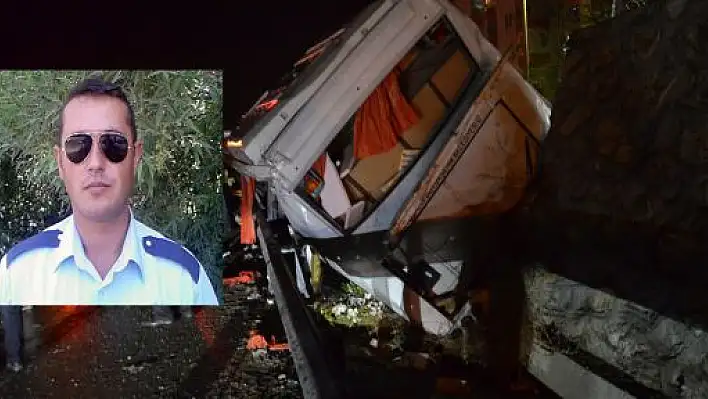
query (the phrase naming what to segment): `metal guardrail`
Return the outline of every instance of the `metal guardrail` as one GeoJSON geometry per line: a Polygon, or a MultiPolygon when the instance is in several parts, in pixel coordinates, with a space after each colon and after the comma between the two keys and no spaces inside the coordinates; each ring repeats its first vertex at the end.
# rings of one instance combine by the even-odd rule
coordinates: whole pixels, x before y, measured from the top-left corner
{"type": "Polygon", "coordinates": [[[333,372],[339,366],[334,364],[328,355],[324,340],[316,326],[302,297],[296,287],[296,280],[281,252],[281,247],[268,224],[262,210],[257,210],[256,214],[257,226],[257,234],[266,265],[270,288],[275,298],[290,348],[304,397],[310,399],[341,399],[347,397],[342,386],[333,372]]]}

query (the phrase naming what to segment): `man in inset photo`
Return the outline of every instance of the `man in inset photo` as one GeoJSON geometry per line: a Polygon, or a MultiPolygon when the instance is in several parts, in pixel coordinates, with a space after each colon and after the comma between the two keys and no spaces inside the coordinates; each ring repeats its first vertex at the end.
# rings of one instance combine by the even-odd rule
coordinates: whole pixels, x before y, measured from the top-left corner
{"type": "Polygon", "coordinates": [[[136,174],[143,155],[143,144],[136,128],[136,118],[133,107],[121,87],[98,78],[88,78],[79,83],[70,93],[62,105],[53,153],[60,178],[71,203],[71,215],[31,237],[11,247],[0,262],[0,305],[218,305],[217,296],[204,267],[188,249],[139,221],[134,214],[130,201],[136,181],[136,174]]]}

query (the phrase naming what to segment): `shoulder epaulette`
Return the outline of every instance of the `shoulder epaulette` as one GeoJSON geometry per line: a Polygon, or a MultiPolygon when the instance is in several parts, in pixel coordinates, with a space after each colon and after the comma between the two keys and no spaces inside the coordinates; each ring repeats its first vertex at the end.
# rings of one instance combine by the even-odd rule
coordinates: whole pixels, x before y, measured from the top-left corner
{"type": "Polygon", "coordinates": [[[150,236],[146,236],[142,238],[142,244],[144,249],[148,254],[175,262],[187,270],[195,283],[199,282],[200,266],[198,261],[195,257],[179,244],[169,240],[162,238],[150,236]]]}
{"type": "Polygon", "coordinates": [[[18,243],[9,250],[7,254],[7,268],[11,265],[13,261],[23,254],[37,249],[48,248],[58,248],[60,244],[59,236],[62,234],[62,230],[46,230],[18,243]]]}

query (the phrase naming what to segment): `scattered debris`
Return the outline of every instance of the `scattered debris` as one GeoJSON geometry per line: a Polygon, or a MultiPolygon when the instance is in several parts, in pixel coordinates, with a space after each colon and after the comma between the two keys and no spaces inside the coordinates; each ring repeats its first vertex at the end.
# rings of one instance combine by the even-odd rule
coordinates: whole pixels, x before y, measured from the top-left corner
{"type": "Polygon", "coordinates": [[[257,276],[257,272],[251,271],[241,271],[237,277],[224,278],[223,281],[224,285],[231,287],[241,284],[248,284],[246,285],[254,284],[257,276]]]}
{"type": "Polygon", "coordinates": [[[263,349],[267,349],[268,343],[266,339],[255,330],[251,330],[249,333],[249,337],[247,345],[247,349],[252,350],[263,349]]]}
{"type": "Polygon", "coordinates": [[[268,351],[265,349],[257,349],[253,351],[252,352],[252,357],[256,360],[262,360],[260,361],[266,360],[266,359],[268,355],[268,351]]]}
{"type": "Polygon", "coordinates": [[[274,335],[272,335],[271,338],[271,342],[268,347],[269,350],[272,351],[280,352],[285,351],[289,351],[289,345],[286,343],[277,343],[277,342],[274,335]]]}
{"type": "Polygon", "coordinates": [[[318,301],[313,304],[314,309],[326,319],[331,325],[339,325],[347,327],[364,326],[371,329],[375,329],[388,310],[382,302],[377,300],[370,294],[361,288],[352,283],[346,283],[342,285],[341,290],[323,295],[318,301]]]}
{"type": "Polygon", "coordinates": [[[253,291],[245,298],[249,301],[252,301],[261,299],[262,297],[262,296],[259,292],[255,291],[253,291]]]}
{"type": "Polygon", "coordinates": [[[268,342],[263,335],[259,334],[257,330],[251,330],[249,333],[249,337],[246,348],[252,351],[262,351],[264,355],[269,352],[280,352],[289,351],[289,345],[286,343],[278,343],[274,335],[271,335],[271,343],[268,342]]]}

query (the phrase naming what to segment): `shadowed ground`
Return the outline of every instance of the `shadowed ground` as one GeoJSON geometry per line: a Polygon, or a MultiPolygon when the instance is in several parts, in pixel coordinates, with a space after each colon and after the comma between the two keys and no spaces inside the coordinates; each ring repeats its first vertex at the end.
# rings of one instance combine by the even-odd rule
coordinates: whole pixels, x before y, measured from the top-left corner
{"type": "Polygon", "coordinates": [[[151,320],[151,307],[70,307],[34,308],[25,319],[27,367],[17,374],[4,371],[0,381],[0,397],[70,397],[77,398],[186,397],[267,397],[272,394],[281,397],[298,397],[298,386],[287,353],[256,361],[244,347],[248,329],[258,327],[268,336],[272,333],[281,336],[278,326],[258,326],[259,322],[276,310],[266,305],[265,298],[253,295],[259,291],[254,287],[238,286],[226,290],[227,306],[196,309],[192,318],[184,318],[166,326],[149,327],[142,324],[151,320]]]}

